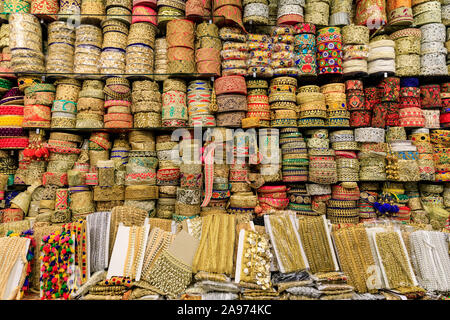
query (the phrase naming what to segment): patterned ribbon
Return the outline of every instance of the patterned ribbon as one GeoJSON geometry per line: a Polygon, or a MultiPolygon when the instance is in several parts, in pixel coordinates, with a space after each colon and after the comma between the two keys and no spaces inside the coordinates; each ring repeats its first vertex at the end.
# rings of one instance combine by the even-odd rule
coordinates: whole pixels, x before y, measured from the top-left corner
{"type": "Polygon", "coordinates": [[[55,211],[59,212],[60,211],[64,211],[68,209],[68,189],[58,189],[56,192],[56,196],[55,211]]]}
{"type": "Polygon", "coordinates": [[[219,145],[213,142],[206,147],[205,152],[206,154],[204,162],[205,162],[205,167],[204,171],[205,177],[205,192],[204,190],[205,197],[200,207],[204,207],[208,205],[212,197],[213,186],[214,176],[214,156],[215,148],[219,145]]]}

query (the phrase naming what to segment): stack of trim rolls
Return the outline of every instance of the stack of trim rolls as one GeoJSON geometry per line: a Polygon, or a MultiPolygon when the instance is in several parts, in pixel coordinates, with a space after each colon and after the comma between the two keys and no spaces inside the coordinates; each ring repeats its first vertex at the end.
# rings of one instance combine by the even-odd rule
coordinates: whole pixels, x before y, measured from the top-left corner
{"type": "Polygon", "coordinates": [[[167,54],[168,60],[167,72],[170,74],[174,73],[185,74],[195,73],[194,42],[194,23],[191,21],[183,19],[177,19],[167,22],[167,33],[166,37],[168,46],[167,54]]]}

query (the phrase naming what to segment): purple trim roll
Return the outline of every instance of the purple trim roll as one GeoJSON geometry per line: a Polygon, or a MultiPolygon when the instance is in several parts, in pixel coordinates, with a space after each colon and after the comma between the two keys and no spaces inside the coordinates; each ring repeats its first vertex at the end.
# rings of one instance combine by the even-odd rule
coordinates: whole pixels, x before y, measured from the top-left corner
{"type": "Polygon", "coordinates": [[[401,78],[400,85],[402,87],[419,87],[419,79],[414,77],[403,77],[405,78],[401,78]]]}
{"type": "Polygon", "coordinates": [[[12,102],[13,101],[23,101],[23,96],[14,96],[16,97],[11,97],[5,98],[1,100],[0,101],[0,105],[1,105],[12,102]]]}
{"type": "Polygon", "coordinates": [[[25,136],[25,132],[24,132],[23,128],[19,128],[8,127],[4,128],[0,128],[0,136],[7,136],[12,137],[25,136]]]}
{"type": "MultiPolygon", "coordinates": [[[[9,208],[12,200],[21,192],[19,191],[13,190],[15,191],[7,191],[5,194],[5,208],[9,208]]],[[[10,175],[13,176],[15,175],[10,175]]]]}
{"type": "Polygon", "coordinates": [[[18,87],[13,87],[4,94],[2,98],[3,99],[11,97],[23,96],[23,94],[18,87]]]}

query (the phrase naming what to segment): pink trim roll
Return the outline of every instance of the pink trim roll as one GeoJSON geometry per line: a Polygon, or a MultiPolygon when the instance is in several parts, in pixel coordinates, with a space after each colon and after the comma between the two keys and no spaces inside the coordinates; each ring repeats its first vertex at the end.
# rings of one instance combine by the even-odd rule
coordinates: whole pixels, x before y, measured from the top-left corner
{"type": "Polygon", "coordinates": [[[403,108],[399,110],[399,117],[402,118],[422,118],[423,116],[422,109],[415,107],[411,107],[409,108],[403,108]]]}
{"type": "Polygon", "coordinates": [[[156,26],[157,24],[157,14],[155,10],[150,7],[145,6],[141,5],[137,5],[139,6],[134,6],[133,9],[132,13],[133,15],[132,19],[132,23],[143,22],[147,22],[152,24],[156,26]]]}
{"type": "Polygon", "coordinates": [[[0,115],[19,115],[23,116],[24,112],[24,106],[20,105],[0,105],[0,115]]]}
{"type": "Polygon", "coordinates": [[[109,122],[105,122],[104,125],[105,128],[120,128],[118,129],[125,128],[133,128],[133,123],[128,121],[107,121],[109,122]]]}
{"type": "Polygon", "coordinates": [[[214,87],[216,95],[218,95],[228,93],[247,94],[247,89],[246,85],[245,78],[241,76],[224,76],[217,78],[214,83],[214,87]]]}
{"type": "Polygon", "coordinates": [[[97,173],[90,172],[85,174],[85,184],[88,185],[98,185],[98,177],[97,173]]]}
{"type": "Polygon", "coordinates": [[[28,146],[29,142],[29,141],[28,137],[17,137],[15,138],[0,138],[0,149],[12,149],[10,148],[19,149],[24,149],[28,146]]]}
{"type": "Polygon", "coordinates": [[[155,0],[133,0],[133,7],[140,6],[144,6],[152,8],[156,10],[157,6],[157,1],[155,0]]]}
{"type": "Polygon", "coordinates": [[[256,191],[259,193],[266,193],[281,192],[285,192],[287,191],[287,187],[285,186],[262,186],[256,191]]]}
{"type": "Polygon", "coordinates": [[[131,106],[131,102],[126,100],[106,100],[104,104],[105,109],[106,108],[112,106],[127,106],[127,107],[131,106]]]}
{"type": "Polygon", "coordinates": [[[283,182],[304,182],[308,180],[308,177],[306,173],[305,175],[291,176],[287,176],[283,175],[283,179],[282,177],[283,182]]]}
{"type": "Polygon", "coordinates": [[[400,126],[405,127],[424,127],[425,123],[425,119],[423,118],[400,118],[399,120],[400,126]]]}
{"type": "Polygon", "coordinates": [[[277,199],[265,197],[258,197],[259,203],[262,204],[266,204],[270,205],[270,206],[278,209],[282,209],[286,208],[289,203],[289,198],[277,199]]]}
{"type": "Polygon", "coordinates": [[[296,14],[286,14],[288,15],[281,16],[281,17],[277,19],[277,24],[280,25],[286,24],[289,25],[294,25],[298,23],[302,23],[304,22],[304,18],[302,15],[296,14]]]}

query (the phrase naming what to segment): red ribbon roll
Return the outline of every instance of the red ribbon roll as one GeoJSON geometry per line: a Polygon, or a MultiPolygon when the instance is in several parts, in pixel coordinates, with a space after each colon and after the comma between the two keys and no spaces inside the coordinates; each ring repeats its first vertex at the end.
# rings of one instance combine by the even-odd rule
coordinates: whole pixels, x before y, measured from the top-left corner
{"type": "Polygon", "coordinates": [[[186,19],[173,19],[175,20],[170,20],[167,24],[166,31],[167,29],[167,37],[174,34],[194,34],[194,22],[191,21],[186,19]]]}
{"type": "Polygon", "coordinates": [[[440,95],[440,86],[438,85],[426,85],[420,87],[420,92],[421,102],[422,108],[440,108],[442,104],[441,98],[440,95]]]}
{"type": "Polygon", "coordinates": [[[217,76],[220,76],[220,62],[216,61],[200,61],[202,62],[197,62],[197,71],[198,73],[202,73],[213,74],[217,76]]]}
{"type": "Polygon", "coordinates": [[[440,123],[449,123],[450,121],[450,113],[444,113],[446,114],[441,114],[440,117],[440,123]]]}
{"type": "Polygon", "coordinates": [[[284,15],[277,19],[277,24],[280,25],[284,25],[282,24],[289,25],[295,25],[295,24],[304,22],[304,17],[298,14],[286,14],[288,15],[284,15]]]}
{"type": "Polygon", "coordinates": [[[216,79],[214,83],[214,87],[216,95],[222,94],[229,93],[247,94],[247,89],[245,79],[243,76],[223,76],[221,77],[216,79]]]}
{"type": "Polygon", "coordinates": [[[206,61],[214,61],[221,62],[220,55],[220,51],[216,49],[212,48],[201,48],[196,50],[195,54],[195,58],[197,62],[206,61]]]}
{"type": "Polygon", "coordinates": [[[194,60],[194,50],[190,48],[184,47],[169,47],[167,53],[167,57],[168,61],[173,61],[178,60],[189,61],[193,62],[194,60]]]}
{"type": "Polygon", "coordinates": [[[353,111],[351,112],[350,121],[350,126],[353,127],[365,127],[370,126],[371,120],[371,115],[370,111],[362,110],[360,111],[353,111]]]}

